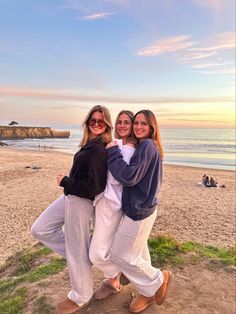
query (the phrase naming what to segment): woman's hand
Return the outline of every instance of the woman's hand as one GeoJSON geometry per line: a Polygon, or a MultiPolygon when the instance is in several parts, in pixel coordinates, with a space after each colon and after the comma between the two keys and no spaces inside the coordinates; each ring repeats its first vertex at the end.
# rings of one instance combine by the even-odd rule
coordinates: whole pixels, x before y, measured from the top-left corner
{"type": "Polygon", "coordinates": [[[114,141],[112,141],[106,145],[106,149],[107,149],[116,145],[118,145],[118,143],[115,139],[114,141]]]}
{"type": "Polygon", "coordinates": [[[60,176],[59,174],[56,178],[58,186],[60,186],[60,184],[64,176],[60,174],[60,176]]]}

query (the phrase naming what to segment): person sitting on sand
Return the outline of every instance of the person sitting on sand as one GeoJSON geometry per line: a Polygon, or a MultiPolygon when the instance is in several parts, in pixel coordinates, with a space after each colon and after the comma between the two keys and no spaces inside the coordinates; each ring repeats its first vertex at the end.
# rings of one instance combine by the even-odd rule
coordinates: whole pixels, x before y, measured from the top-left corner
{"type": "Polygon", "coordinates": [[[206,187],[219,187],[224,188],[226,187],[225,184],[219,185],[216,180],[212,177],[211,176],[209,181],[209,178],[205,173],[202,178],[202,182],[200,183],[198,183],[198,185],[202,185],[201,184],[206,187]]]}
{"type": "Polygon", "coordinates": [[[216,181],[211,177],[210,180],[210,187],[218,187],[218,185],[216,181]]]}
{"type": "Polygon", "coordinates": [[[205,177],[206,179],[206,175],[205,173],[202,177],[202,182],[201,180],[202,185],[204,185],[205,177]]]}
{"type": "Polygon", "coordinates": [[[206,175],[203,181],[203,185],[206,187],[210,187],[210,183],[208,175],[207,177],[206,175]]]}

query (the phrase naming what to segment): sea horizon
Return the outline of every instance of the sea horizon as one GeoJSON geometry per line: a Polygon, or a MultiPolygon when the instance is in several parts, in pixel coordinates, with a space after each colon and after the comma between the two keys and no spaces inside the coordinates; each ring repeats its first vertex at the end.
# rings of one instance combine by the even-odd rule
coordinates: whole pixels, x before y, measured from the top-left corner
{"type": "MultiPolygon", "coordinates": [[[[165,155],[164,163],[169,164],[216,169],[229,170],[236,170],[235,157],[235,130],[232,128],[180,128],[160,128],[161,137],[165,155]]],[[[56,130],[61,130],[70,131],[70,138],[57,138],[53,139],[49,138],[39,139],[9,140],[1,140],[11,146],[22,149],[41,150],[54,150],[73,154],[77,151],[82,135],[83,130],[81,126],[77,125],[51,125],[50,127],[56,130]]]]}

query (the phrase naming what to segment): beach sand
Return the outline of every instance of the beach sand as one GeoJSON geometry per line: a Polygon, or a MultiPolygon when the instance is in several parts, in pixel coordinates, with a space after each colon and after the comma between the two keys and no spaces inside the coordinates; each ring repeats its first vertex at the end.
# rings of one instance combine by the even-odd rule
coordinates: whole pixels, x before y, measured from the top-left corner
{"type": "MultiPolygon", "coordinates": [[[[159,196],[160,202],[157,219],[152,232],[152,236],[163,234],[172,236],[178,240],[185,241],[193,240],[201,243],[214,245],[222,247],[229,247],[235,245],[235,172],[231,171],[218,170],[168,165],[164,165],[164,181],[159,196]],[[205,188],[197,185],[203,174],[214,177],[220,184],[225,184],[227,188],[205,188]]],[[[64,191],[56,185],[56,174],[68,174],[72,163],[73,155],[51,151],[32,151],[1,147],[0,152],[0,227],[0,263],[13,253],[34,243],[35,243],[29,232],[30,227],[42,211],[64,191]],[[34,165],[41,169],[32,169],[34,165]]]]}
{"type": "MultiPolygon", "coordinates": [[[[235,172],[229,171],[164,165],[164,179],[162,188],[159,196],[160,202],[157,219],[152,232],[152,236],[161,235],[170,235],[181,241],[193,240],[201,243],[214,245],[220,247],[232,247],[235,243],[235,172]],[[203,174],[213,176],[221,184],[225,184],[227,188],[205,188],[197,185],[203,174]]],[[[62,193],[62,189],[56,185],[56,174],[68,174],[72,163],[73,155],[54,152],[17,150],[10,148],[0,147],[0,239],[0,263],[14,253],[35,243],[29,232],[31,225],[43,210],[62,193]],[[41,169],[33,169],[35,165],[41,169]]],[[[221,313],[228,314],[235,313],[236,308],[235,299],[236,288],[234,268],[227,271],[213,263],[210,267],[204,261],[193,265],[185,265],[178,267],[170,266],[174,277],[168,297],[163,306],[151,305],[144,313],[149,314],[157,313],[162,314],[194,314],[221,313]]],[[[35,313],[35,305],[41,296],[47,296],[54,307],[65,298],[70,288],[68,270],[66,269],[58,274],[46,278],[42,284],[29,284],[29,300],[23,312],[27,314],[35,313]]],[[[107,313],[126,314],[130,313],[128,308],[136,290],[131,284],[122,289],[121,293],[103,301],[94,301],[87,307],[78,313],[85,314],[102,314],[107,313]]],[[[94,268],[94,288],[98,287],[102,279],[101,273],[94,268]]],[[[57,313],[53,309],[50,314],[57,313]]]]}

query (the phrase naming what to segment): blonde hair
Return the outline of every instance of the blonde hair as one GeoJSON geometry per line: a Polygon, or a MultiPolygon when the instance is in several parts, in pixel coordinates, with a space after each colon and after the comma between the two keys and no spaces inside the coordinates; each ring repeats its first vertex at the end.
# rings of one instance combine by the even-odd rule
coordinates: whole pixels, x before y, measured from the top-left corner
{"type": "Polygon", "coordinates": [[[160,134],[158,125],[157,120],[153,112],[149,110],[144,110],[146,109],[142,110],[141,110],[135,114],[134,121],[138,114],[143,114],[145,117],[150,127],[150,133],[149,138],[151,139],[158,149],[159,150],[162,157],[164,160],[164,151],[162,147],[160,134]]]}
{"type": "MultiPolygon", "coordinates": [[[[118,113],[118,114],[115,121],[115,134],[114,132],[115,138],[120,138],[120,136],[117,131],[117,124],[119,119],[122,114],[124,114],[128,116],[130,120],[132,125],[133,125],[134,119],[134,113],[132,111],[128,110],[123,110],[118,113]]],[[[126,141],[126,143],[131,143],[137,146],[138,142],[136,138],[133,133],[132,129],[131,128],[131,132],[129,136],[127,136],[126,141]]]]}
{"type": "Polygon", "coordinates": [[[103,118],[106,123],[106,127],[105,132],[100,135],[102,139],[106,144],[110,142],[112,140],[112,136],[111,134],[112,130],[112,126],[111,117],[108,109],[105,107],[101,105],[96,105],[90,110],[85,119],[82,126],[83,126],[84,130],[83,136],[81,141],[79,145],[81,147],[87,144],[89,141],[90,130],[89,129],[88,122],[94,112],[101,112],[103,116],[103,118]]]}

